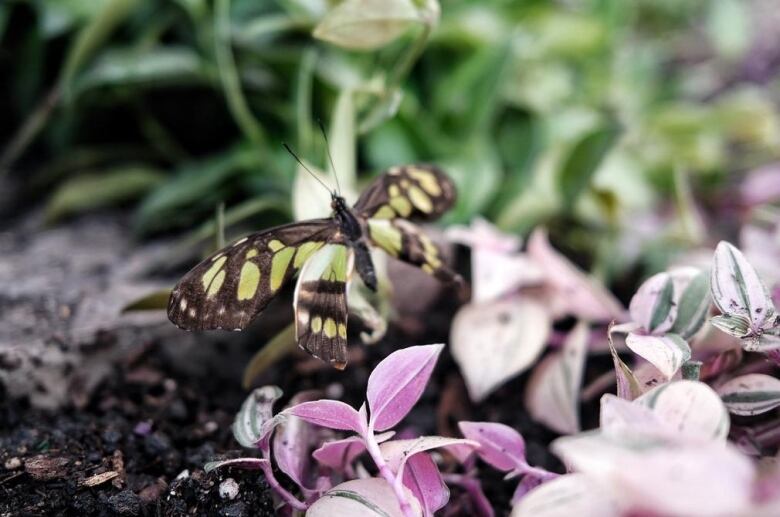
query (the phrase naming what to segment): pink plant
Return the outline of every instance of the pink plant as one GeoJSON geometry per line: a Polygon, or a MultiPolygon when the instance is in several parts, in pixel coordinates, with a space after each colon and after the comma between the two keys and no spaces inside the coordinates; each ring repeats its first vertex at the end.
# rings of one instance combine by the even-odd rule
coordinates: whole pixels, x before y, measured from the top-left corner
{"type": "Polygon", "coordinates": [[[431,515],[448,501],[448,491],[436,465],[425,451],[436,448],[457,446],[476,448],[478,443],[468,440],[430,436],[407,440],[384,441],[389,435],[377,435],[376,431],[386,431],[399,423],[418,401],[429,379],[443,345],[429,345],[408,348],[394,352],[378,364],[368,379],[367,402],[358,410],[338,401],[324,400],[302,403],[287,409],[281,414],[295,416],[313,424],[337,430],[347,430],[355,432],[354,436],[325,445],[313,454],[322,464],[334,466],[345,464],[365,450],[374,462],[380,475],[392,488],[402,513],[407,517],[415,515],[409,493],[419,502],[424,515],[431,515]]]}
{"type": "Polygon", "coordinates": [[[272,405],[281,395],[279,388],[267,387],[256,390],[242,406],[233,428],[236,438],[243,446],[260,449],[261,458],[242,458],[210,463],[206,470],[229,465],[262,469],[271,487],[287,505],[297,510],[311,509],[314,515],[338,514],[344,511],[343,504],[354,505],[357,500],[368,506],[389,506],[385,509],[389,514],[400,513],[407,517],[418,515],[430,516],[448,502],[449,491],[436,464],[427,452],[433,449],[448,448],[460,453],[471,451],[479,446],[478,442],[467,439],[426,436],[401,440],[389,440],[395,434],[389,430],[400,422],[420,399],[444,345],[429,345],[405,348],[394,352],[377,365],[368,380],[366,403],[357,410],[342,402],[328,399],[302,401],[273,416],[272,405]],[[327,472],[331,471],[349,478],[356,477],[352,463],[365,452],[376,466],[380,478],[371,481],[360,479],[334,486],[327,472]],[[355,433],[348,437],[323,443],[309,456],[309,451],[317,442],[311,429],[312,425],[324,428],[355,433]],[[274,476],[273,463],[298,485],[305,499],[301,500],[284,488],[274,476]],[[317,461],[319,475],[316,489],[306,486],[306,473],[310,456],[317,461]],[[394,503],[387,503],[387,489],[392,491],[394,503]]]}
{"type": "Polygon", "coordinates": [[[517,503],[527,492],[546,481],[556,478],[559,475],[541,468],[529,466],[525,457],[525,442],[522,436],[512,428],[503,424],[488,422],[459,422],[459,428],[465,437],[479,443],[480,447],[474,451],[482,460],[500,471],[507,472],[507,478],[521,477],[512,500],[513,504],[517,503]]]}

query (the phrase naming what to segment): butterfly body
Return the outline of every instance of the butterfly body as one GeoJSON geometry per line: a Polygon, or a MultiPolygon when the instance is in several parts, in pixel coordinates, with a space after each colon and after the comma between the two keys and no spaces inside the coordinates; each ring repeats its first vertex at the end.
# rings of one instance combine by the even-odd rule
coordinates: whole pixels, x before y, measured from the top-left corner
{"type": "Polygon", "coordinates": [[[280,226],[249,235],[216,252],[189,271],[173,289],[168,306],[168,318],[179,327],[188,330],[228,329],[239,330],[245,329],[293,276],[298,275],[294,298],[296,338],[300,347],[338,368],[346,366],[347,285],[352,269],[356,270],[368,288],[376,289],[376,275],[369,248],[379,248],[395,258],[411,264],[445,282],[460,282],[460,277],[443,263],[440,249],[411,220],[434,220],[449,208],[455,200],[455,187],[451,180],[436,167],[424,165],[391,168],[368,186],[353,207],[349,207],[343,197],[333,192],[331,199],[332,215],[328,218],[303,221],[280,226]]]}
{"type": "Polygon", "coordinates": [[[331,206],[333,210],[333,218],[339,226],[346,239],[347,243],[353,251],[355,256],[355,266],[358,273],[363,281],[372,291],[376,291],[376,275],[373,263],[365,237],[366,233],[364,229],[355,213],[351,210],[342,196],[333,193],[331,206]]]}

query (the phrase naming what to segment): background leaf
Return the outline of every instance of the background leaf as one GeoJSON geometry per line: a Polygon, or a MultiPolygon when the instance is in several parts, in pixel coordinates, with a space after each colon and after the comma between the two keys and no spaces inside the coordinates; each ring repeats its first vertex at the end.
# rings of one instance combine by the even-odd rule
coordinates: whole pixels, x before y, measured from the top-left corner
{"type": "Polygon", "coordinates": [[[164,177],[161,171],[147,166],[128,166],[106,171],[97,171],[70,179],[59,186],[49,201],[46,208],[46,221],[54,222],[64,217],[100,208],[110,207],[139,198],[162,182],[164,177]]]}
{"type": "Polygon", "coordinates": [[[566,210],[572,210],[578,198],[591,183],[593,177],[604,158],[615,143],[620,133],[620,128],[616,123],[612,122],[583,137],[574,147],[562,166],[559,183],[561,189],[562,205],[566,210]]]}
{"type": "Polygon", "coordinates": [[[581,321],[570,332],[561,350],[546,357],[534,370],[525,391],[525,404],[532,417],[557,432],[563,434],[570,434],[579,431],[580,426],[579,413],[579,393],[583,376],[587,351],[588,325],[581,321]]]}

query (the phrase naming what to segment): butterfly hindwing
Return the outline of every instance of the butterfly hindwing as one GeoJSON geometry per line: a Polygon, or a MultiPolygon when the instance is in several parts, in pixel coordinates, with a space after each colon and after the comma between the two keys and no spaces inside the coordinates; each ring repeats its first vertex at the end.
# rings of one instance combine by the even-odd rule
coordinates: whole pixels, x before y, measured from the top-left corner
{"type": "Polygon", "coordinates": [[[321,359],[342,370],[347,364],[347,319],[348,315],[347,296],[347,282],[353,266],[353,254],[351,249],[341,244],[329,244],[318,250],[302,268],[297,283],[294,302],[296,339],[299,346],[315,357],[321,359]]]}
{"type": "Polygon", "coordinates": [[[372,244],[382,249],[393,257],[418,267],[429,274],[444,282],[462,282],[462,278],[443,262],[441,248],[436,244],[418,227],[412,223],[403,219],[388,220],[384,219],[369,219],[367,222],[368,236],[372,244]]]}
{"type": "Polygon", "coordinates": [[[452,180],[437,167],[429,165],[410,165],[390,168],[367,187],[354,206],[355,212],[364,218],[385,219],[393,219],[398,218],[428,221],[437,219],[453,205],[456,197],[456,189],[452,180]]]}
{"type": "Polygon", "coordinates": [[[263,310],[280,289],[303,265],[317,250],[338,238],[338,225],[331,219],[319,219],[285,225],[252,234],[213,254],[187,273],[174,288],[169,301],[168,312],[169,319],[179,327],[188,330],[222,329],[237,330],[245,328],[259,312],[263,310]]]}

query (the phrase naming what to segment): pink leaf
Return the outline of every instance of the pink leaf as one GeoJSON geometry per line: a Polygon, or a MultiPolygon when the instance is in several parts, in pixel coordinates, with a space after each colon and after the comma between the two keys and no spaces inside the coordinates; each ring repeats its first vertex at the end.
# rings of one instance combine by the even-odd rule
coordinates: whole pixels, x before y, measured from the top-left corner
{"type": "Polygon", "coordinates": [[[490,223],[480,218],[475,218],[469,227],[453,227],[446,232],[449,239],[471,247],[472,277],[472,303],[494,300],[523,286],[541,283],[544,277],[541,268],[523,254],[518,253],[521,243],[517,236],[503,233],[490,223]]]}
{"type": "Polygon", "coordinates": [[[394,426],[407,414],[420,398],[429,379],[438,357],[444,345],[414,346],[394,352],[381,361],[368,378],[367,395],[370,411],[370,426],[378,431],[382,431],[394,426]]]}
{"type": "Polygon", "coordinates": [[[452,447],[470,447],[473,449],[480,447],[479,443],[473,440],[435,436],[425,436],[412,439],[388,441],[380,445],[380,449],[383,457],[391,469],[397,474],[402,471],[407,460],[416,454],[433,449],[440,448],[448,449],[452,447]]]}
{"type": "Polygon", "coordinates": [[[502,232],[491,223],[482,218],[478,217],[471,222],[470,227],[460,226],[455,226],[448,229],[446,233],[448,238],[453,241],[477,249],[487,250],[505,254],[512,253],[518,251],[521,245],[521,241],[517,236],[502,232]]]}
{"type": "Polygon", "coordinates": [[[579,416],[579,393],[582,381],[587,351],[588,324],[581,322],[571,330],[561,351],[549,355],[539,363],[533,372],[526,387],[525,400],[527,408],[534,419],[562,434],[576,433],[580,429],[579,416]]]}
{"type": "MultiPolygon", "coordinates": [[[[305,489],[304,480],[310,460],[309,452],[317,441],[319,429],[299,418],[291,415],[277,429],[273,442],[274,457],[278,468],[294,481],[300,488],[305,489]]],[[[317,398],[317,391],[308,391],[296,394],[290,401],[290,405],[294,405],[317,398]]]]}
{"type": "Polygon", "coordinates": [[[522,287],[541,284],[544,278],[541,268],[523,254],[508,254],[487,250],[474,249],[472,253],[472,281],[473,287],[472,302],[478,303],[495,300],[522,287]]]}
{"type": "Polygon", "coordinates": [[[651,441],[657,438],[665,439],[670,437],[675,429],[668,425],[656,414],[649,408],[641,404],[631,402],[610,394],[606,394],[601,398],[600,419],[600,430],[606,436],[622,439],[640,439],[647,438],[651,441]]]}
{"type": "Polygon", "coordinates": [[[428,453],[420,453],[410,457],[403,475],[403,483],[415,496],[421,504],[425,517],[432,517],[436,511],[445,506],[449,498],[449,490],[443,480],[436,464],[428,453]]]}
{"type": "Polygon", "coordinates": [[[749,206],[759,205],[771,202],[780,198],[780,163],[775,162],[761,167],[750,172],[742,183],[740,188],[740,192],[743,203],[749,206]]]}
{"type": "Polygon", "coordinates": [[[617,396],[623,399],[632,400],[642,394],[642,390],[641,386],[635,375],[627,364],[620,358],[614,345],[612,336],[613,326],[610,326],[607,333],[608,343],[616,375],[617,385],[617,396]]]}
{"type": "Polygon", "coordinates": [[[344,439],[328,442],[324,444],[318,449],[313,452],[313,456],[321,465],[342,471],[367,449],[361,436],[352,436],[344,439]]]}
{"type": "Polygon", "coordinates": [[[531,475],[526,475],[517,486],[513,494],[511,501],[512,505],[516,505],[521,500],[532,490],[544,482],[544,479],[531,475]]]}
{"type": "Polygon", "coordinates": [[[337,430],[352,430],[362,435],[365,425],[358,412],[348,405],[342,402],[324,399],[319,401],[305,402],[289,408],[285,410],[282,414],[293,415],[313,424],[337,430]]]}
{"type": "Polygon", "coordinates": [[[530,236],[527,251],[529,255],[545,273],[546,281],[554,288],[557,305],[561,305],[563,313],[573,315],[579,318],[595,322],[602,322],[625,319],[625,311],[618,300],[600,283],[579,269],[550,245],[546,231],[542,229],[538,229],[530,236]]]}
{"type": "MultiPolygon", "coordinates": [[[[363,438],[359,436],[352,436],[344,439],[332,441],[324,443],[321,447],[313,452],[313,456],[320,464],[340,471],[350,464],[360,455],[365,451],[366,447],[363,438]]],[[[393,436],[394,432],[388,432],[374,437],[379,444],[393,436]]]]}
{"type": "Polygon", "coordinates": [[[521,435],[511,427],[499,423],[483,422],[458,422],[459,427],[464,436],[479,443],[481,447],[475,451],[482,460],[501,471],[510,471],[527,466],[525,455],[525,444],[521,435]]]}
{"type": "Polygon", "coordinates": [[[660,447],[642,455],[628,455],[623,459],[620,472],[614,472],[614,481],[626,489],[619,494],[630,499],[626,502],[637,508],[651,508],[661,515],[752,515],[749,510],[755,470],[750,460],[732,448],[710,443],[676,449],[660,447]]]}
{"type": "Polygon", "coordinates": [[[466,475],[457,475],[456,479],[451,480],[452,476],[448,477],[448,482],[453,483],[459,486],[468,494],[473,510],[472,515],[479,517],[494,517],[495,513],[492,505],[485,495],[479,479],[466,475]]]}

